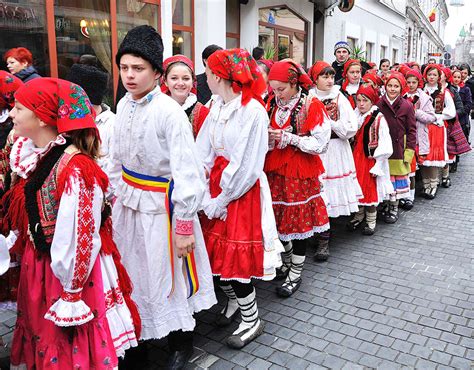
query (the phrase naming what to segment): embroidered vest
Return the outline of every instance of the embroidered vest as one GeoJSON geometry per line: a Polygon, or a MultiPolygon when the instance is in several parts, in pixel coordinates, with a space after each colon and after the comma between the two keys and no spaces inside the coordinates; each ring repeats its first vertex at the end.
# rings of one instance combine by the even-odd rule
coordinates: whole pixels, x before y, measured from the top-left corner
{"type": "Polygon", "coordinates": [[[309,103],[307,94],[302,94],[300,100],[293,109],[299,109],[296,114],[295,121],[294,125],[291,124],[292,113],[285,124],[281,127],[276,123],[275,118],[278,108],[274,102],[275,99],[270,99],[267,105],[267,109],[270,114],[270,125],[275,129],[286,129],[291,127],[291,133],[301,136],[308,136],[310,131],[302,129],[306,122],[307,117],[310,104],[309,103]]]}
{"type": "Polygon", "coordinates": [[[336,98],[332,99],[326,99],[321,101],[324,105],[327,111],[328,115],[331,120],[335,121],[339,120],[338,101],[338,100],[339,94],[336,98]]]}

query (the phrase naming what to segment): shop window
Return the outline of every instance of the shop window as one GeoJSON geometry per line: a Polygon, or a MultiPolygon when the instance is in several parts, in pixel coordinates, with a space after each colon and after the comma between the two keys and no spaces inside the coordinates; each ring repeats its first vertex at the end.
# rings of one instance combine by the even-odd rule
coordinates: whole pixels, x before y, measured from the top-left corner
{"type": "Polygon", "coordinates": [[[226,49],[234,48],[238,48],[240,44],[240,2],[237,0],[226,0],[226,49]]]}
{"type": "Polygon", "coordinates": [[[119,45],[129,30],[140,25],[149,25],[160,31],[160,8],[158,5],[146,3],[138,0],[116,0],[117,6],[117,33],[118,45],[119,45]]]}
{"type": "MultiPolygon", "coordinates": [[[[58,77],[66,79],[72,65],[79,62],[84,63],[91,64],[107,72],[112,76],[112,57],[111,38],[110,15],[110,1],[106,0],[56,0],[54,12],[55,14],[55,26],[58,67],[58,77]]],[[[110,105],[113,99],[112,80],[110,77],[110,85],[105,101],[110,105]]]]}
{"type": "Polygon", "coordinates": [[[173,22],[172,28],[173,28],[172,44],[173,50],[173,54],[182,54],[194,60],[194,0],[173,0],[172,3],[173,14],[172,18],[173,22]]]}
{"type": "Polygon", "coordinates": [[[14,2],[0,2],[0,53],[1,55],[0,68],[7,71],[6,64],[3,60],[3,56],[8,49],[19,47],[24,47],[30,50],[33,56],[33,64],[41,76],[50,76],[50,69],[47,30],[46,11],[45,0],[18,0],[14,2]]]}

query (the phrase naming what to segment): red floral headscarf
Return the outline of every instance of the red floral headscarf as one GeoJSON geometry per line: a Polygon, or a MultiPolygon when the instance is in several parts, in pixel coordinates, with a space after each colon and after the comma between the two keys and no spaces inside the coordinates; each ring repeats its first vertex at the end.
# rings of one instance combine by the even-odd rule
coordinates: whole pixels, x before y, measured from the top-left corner
{"type": "Polygon", "coordinates": [[[363,85],[361,86],[360,86],[357,92],[357,96],[358,95],[360,94],[365,96],[373,103],[371,104],[375,104],[379,101],[379,96],[378,92],[373,86],[369,85],[363,85]]]}
{"type": "Polygon", "coordinates": [[[15,92],[15,99],[29,109],[34,112],[37,117],[47,124],[56,127],[59,133],[88,128],[97,128],[95,121],[95,114],[89,99],[84,91],[80,86],[65,80],[53,78],[37,78],[26,83],[15,92]]]}
{"type": "Polygon", "coordinates": [[[389,73],[385,82],[385,88],[391,79],[395,79],[400,83],[401,87],[401,91],[400,95],[402,95],[402,96],[408,91],[407,88],[406,80],[402,73],[401,73],[397,71],[394,71],[389,73]]]}
{"type": "Polygon", "coordinates": [[[315,85],[318,77],[325,68],[330,67],[332,67],[327,62],[323,61],[320,60],[320,61],[315,62],[312,67],[311,66],[308,72],[308,73],[315,85]]]}
{"type": "Polygon", "coordinates": [[[450,68],[448,67],[443,67],[442,70],[445,76],[447,82],[451,82],[452,76],[452,72],[450,68]]]}
{"type": "Polygon", "coordinates": [[[6,109],[4,108],[12,109],[14,106],[14,94],[17,89],[23,86],[23,81],[11,74],[5,71],[0,71],[0,109],[6,109]]]}
{"type": "Polygon", "coordinates": [[[163,64],[163,68],[164,72],[162,82],[160,87],[163,93],[170,95],[170,89],[166,86],[165,81],[165,76],[167,76],[170,67],[174,64],[179,62],[185,64],[191,71],[193,82],[193,86],[191,90],[192,94],[197,94],[197,83],[195,74],[194,69],[194,64],[190,59],[183,55],[178,54],[164,60],[163,64]]]}
{"type": "Polygon", "coordinates": [[[438,85],[440,83],[440,79],[441,75],[443,72],[441,67],[437,64],[428,64],[425,69],[423,73],[423,77],[427,82],[427,76],[428,72],[434,69],[438,70],[439,77],[438,81],[438,85]]]}
{"type": "Polygon", "coordinates": [[[424,85],[423,78],[420,72],[417,70],[410,68],[410,69],[406,71],[405,76],[406,79],[408,79],[408,77],[414,77],[418,79],[418,86],[419,88],[423,88],[424,85]]]}
{"type": "Polygon", "coordinates": [[[266,90],[267,86],[259,68],[256,62],[247,50],[236,48],[237,49],[219,50],[211,54],[207,60],[207,65],[214,74],[224,79],[231,81],[234,92],[242,92],[242,105],[245,105],[253,98],[264,104],[261,97],[266,90]]]}
{"type": "Polygon", "coordinates": [[[290,59],[285,59],[275,63],[271,69],[269,74],[268,79],[283,82],[288,82],[291,84],[297,84],[308,90],[312,87],[313,83],[308,75],[300,65],[294,61],[290,59]]]}
{"type": "Polygon", "coordinates": [[[356,65],[361,67],[361,75],[362,73],[362,67],[360,61],[361,60],[355,59],[348,59],[344,65],[344,67],[342,77],[346,79],[347,73],[350,67],[356,65]]]}

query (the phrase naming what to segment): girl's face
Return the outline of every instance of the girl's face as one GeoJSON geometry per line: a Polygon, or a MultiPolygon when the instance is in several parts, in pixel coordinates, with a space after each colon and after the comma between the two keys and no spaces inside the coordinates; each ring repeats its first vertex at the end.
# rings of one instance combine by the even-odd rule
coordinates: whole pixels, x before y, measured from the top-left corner
{"type": "Polygon", "coordinates": [[[467,76],[468,78],[469,73],[467,69],[463,69],[462,71],[461,69],[461,73],[463,81],[466,80],[467,76]]]}
{"type": "Polygon", "coordinates": [[[369,111],[371,108],[373,104],[372,104],[371,100],[364,95],[360,94],[358,94],[356,98],[357,102],[357,107],[361,114],[362,113],[363,114],[369,111]]]}
{"type": "Polygon", "coordinates": [[[415,77],[411,76],[407,78],[407,84],[409,88],[409,92],[412,93],[416,92],[418,87],[418,79],[415,77]]]}
{"type": "Polygon", "coordinates": [[[455,86],[458,86],[462,81],[462,76],[460,71],[454,71],[452,75],[452,81],[455,86]]]}
{"type": "Polygon", "coordinates": [[[381,71],[385,73],[389,71],[390,65],[391,64],[387,61],[385,62],[383,62],[380,67],[381,71]]]}
{"type": "Polygon", "coordinates": [[[187,97],[188,97],[193,86],[193,76],[191,70],[187,66],[177,63],[171,66],[166,76],[165,84],[169,88],[172,98],[179,103],[182,104],[185,102],[187,97]]]}
{"type": "Polygon", "coordinates": [[[319,75],[317,79],[316,84],[317,88],[322,91],[329,91],[334,85],[334,75],[326,74],[322,75],[319,75]]]}
{"type": "Polygon", "coordinates": [[[34,113],[34,112],[24,106],[24,105],[17,101],[15,101],[15,106],[10,112],[10,116],[14,124],[15,135],[26,137],[31,139],[34,141],[38,134],[40,130],[40,120],[34,113]]]}
{"type": "Polygon", "coordinates": [[[427,74],[427,83],[432,86],[437,84],[439,79],[439,73],[437,69],[431,69],[427,74]]]}
{"type": "Polygon", "coordinates": [[[137,100],[142,98],[150,92],[156,87],[157,81],[160,76],[160,73],[154,70],[151,64],[146,60],[140,57],[135,56],[131,54],[124,54],[120,60],[120,75],[125,88],[132,95],[133,99],[137,100]]]}
{"type": "Polygon", "coordinates": [[[269,83],[272,88],[274,93],[276,97],[285,102],[289,101],[293,96],[297,94],[298,90],[297,85],[295,84],[291,84],[288,82],[283,82],[275,80],[270,80],[269,83]]]}
{"type": "Polygon", "coordinates": [[[443,86],[446,82],[447,81],[446,76],[444,72],[442,72],[440,77],[440,81],[443,86]]]}
{"type": "Polygon", "coordinates": [[[7,61],[7,67],[11,74],[15,74],[26,68],[28,66],[28,62],[20,62],[16,59],[12,57],[8,57],[6,63],[7,61]]]}
{"type": "Polygon", "coordinates": [[[397,79],[393,78],[388,81],[386,85],[386,89],[387,97],[391,100],[395,100],[401,93],[401,87],[400,83],[397,79]]]}
{"type": "Polygon", "coordinates": [[[349,82],[349,83],[354,84],[359,82],[361,73],[361,67],[357,65],[356,65],[349,67],[347,75],[349,82]]]}

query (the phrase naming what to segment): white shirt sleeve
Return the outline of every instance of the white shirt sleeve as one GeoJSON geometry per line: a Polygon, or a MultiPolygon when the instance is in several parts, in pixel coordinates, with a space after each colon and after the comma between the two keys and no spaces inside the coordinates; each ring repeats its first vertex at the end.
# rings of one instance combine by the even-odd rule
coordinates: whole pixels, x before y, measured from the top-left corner
{"type": "Polygon", "coordinates": [[[9,251],[15,243],[17,238],[16,234],[11,230],[9,234],[6,238],[4,235],[0,235],[0,276],[4,274],[8,270],[10,266],[10,255],[9,251]]]}
{"type": "Polygon", "coordinates": [[[445,90],[444,103],[444,108],[441,114],[436,114],[438,123],[443,123],[443,121],[451,119],[455,117],[456,115],[456,110],[455,106],[454,101],[449,91],[445,90]]]}
{"type": "Polygon", "coordinates": [[[372,174],[379,176],[387,175],[388,169],[388,158],[392,155],[393,151],[392,140],[390,134],[388,125],[385,118],[382,116],[380,120],[378,132],[378,145],[374,152],[374,158],[376,161],[375,165],[368,171],[372,174]]]}
{"type": "Polygon", "coordinates": [[[338,97],[338,101],[339,119],[336,121],[331,121],[331,129],[336,133],[339,138],[344,139],[349,139],[353,137],[356,133],[358,129],[358,122],[357,117],[349,101],[341,92],[338,97]]]}
{"type": "Polygon", "coordinates": [[[54,274],[60,281],[64,289],[60,299],[53,304],[44,317],[59,326],[73,326],[83,324],[93,319],[93,315],[90,309],[81,298],[82,289],[89,276],[101,248],[101,241],[99,233],[101,218],[101,211],[103,200],[103,192],[97,184],[93,189],[87,189],[79,172],[77,175],[71,178],[71,184],[70,189],[65,190],[62,195],[60,201],[54,235],[51,247],[51,267],[54,274]]]}
{"type": "Polygon", "coordinates": [[[183,110],[172,112],[163,123],[167,141],[170,149],[170,165],[171,173],[174,183],[174,189],[172,195],[172,199],[176,216],[179,220],[189,221],[193,219],[200,207],[204,193],[205,185],[205,180],[204,171],[198,157],[195,143],[188,119],[183,110]]]}
{"type": "Polygon", "coordinates": [[[247,192],[256,182],[262,174],[266,155],[268,148],[268,127],[269,121],[268,116],[263,109],[249,109],[246,115],[242,117],[243,121],[241,125],[240,135],[235,144],[230,155],[229,163],[222,173],[220,184],[222,191],[220,198],[225,206],[231,201],[239,198],[247,192]]]}

